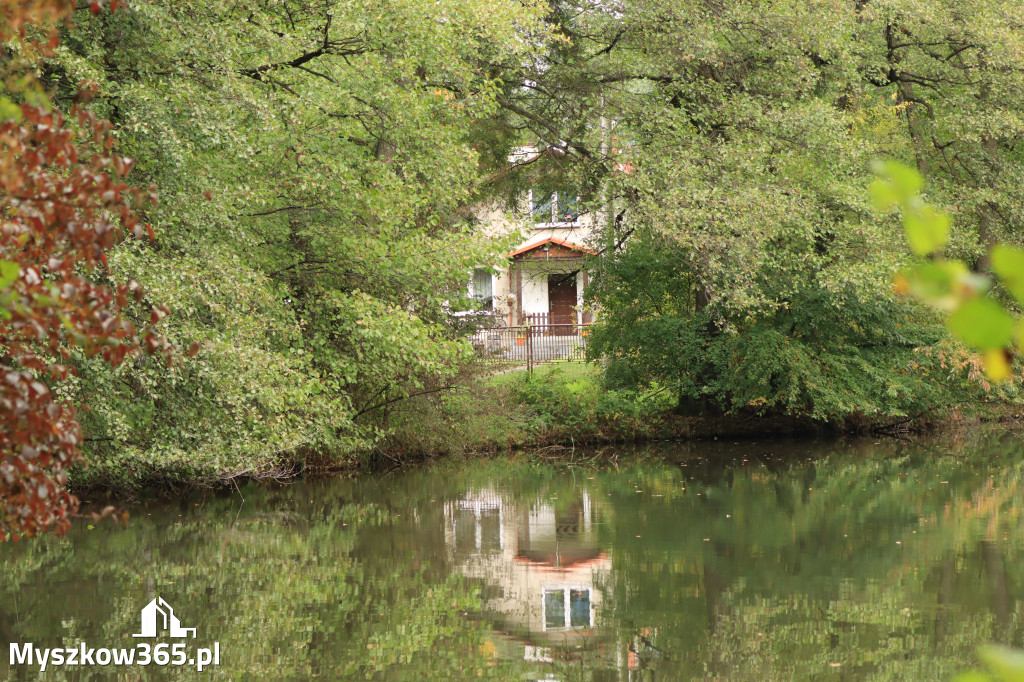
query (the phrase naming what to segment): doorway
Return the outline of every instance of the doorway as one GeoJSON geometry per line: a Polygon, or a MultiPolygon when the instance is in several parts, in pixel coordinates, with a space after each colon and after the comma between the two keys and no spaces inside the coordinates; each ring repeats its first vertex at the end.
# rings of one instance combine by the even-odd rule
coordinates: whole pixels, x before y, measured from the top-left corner
{"type": "Polygon", "coordinates": [[[554,274],[548,276],[549,322],[552,326],[551,331],[552,335],[566,336],[576,334],[576,314],[577,296],[576,275],[554,274]]]}

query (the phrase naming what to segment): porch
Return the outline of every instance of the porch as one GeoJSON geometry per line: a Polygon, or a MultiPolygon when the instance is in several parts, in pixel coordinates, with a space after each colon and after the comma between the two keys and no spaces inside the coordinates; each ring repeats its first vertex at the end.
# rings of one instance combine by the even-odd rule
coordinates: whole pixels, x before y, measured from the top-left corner
{"type": "Polygon", "coordinates": [[[584,292],[588,283],[588,276],[585,266],[593,252],[577,244],[554,238],[548,238],[540,242],[527,245],[509,255],[508,284],[510,294],[507,298],[509,309],[508,321],[510,326],[523,326],[542,317],[546,336],[578,336],[578,329],[591,322],[591,314],[584,304],[584,292]]]}

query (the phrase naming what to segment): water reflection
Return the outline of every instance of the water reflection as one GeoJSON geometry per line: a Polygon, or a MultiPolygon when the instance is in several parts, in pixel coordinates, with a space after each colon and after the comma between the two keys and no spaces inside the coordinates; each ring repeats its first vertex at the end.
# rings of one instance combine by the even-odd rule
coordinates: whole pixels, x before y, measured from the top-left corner
{"type": "Polygon", "coordinates": [[[504,497],[492,489],[482,489],[445,504],[445,541],[452,567],[466,577],[483,581],[486,587],[482,610],[497,623],[498,631],[522,643],[523,659],[531,661],[549,662],[553,660],[552,644],[567,649],[579,648],[595,636],[595,622],[599,621],[602,602],[611,597],[604,592],[610,589],[611,556],[599,547],[594,529],[594,512],[588,491],[584,488],[557,505],[540,500],[517,500],[504,497]]]}
{"type": "MultiPolygon", "coordinates": [[[[567,463],[541,463],[525,457],[467,463],[450,461],[385,477],[304,482],[276,489],[253,487],[234,493],[137,508],[128,529],[76,526],[69,539],[0,546],[0,643],[132,646],[141,608],[160,595],[199,637],[220,641],[221,667],[199,673],[181,669],[57,669],[46,673],[48,680],[191,679],[551,680],[589,682],[674,680],[947,679],[971,665],[973,647],[988,640],[1024,647],[1024,448],[1016,434],[999,433],[915,443],[885,442],[695,444],[567,463]]],[[[23,665],[8,672],[13,679],[35,679],[38,668],[23,665]]]]}
{"type": "MultiPolygon", "coordinates": [[[[500,493],[493,488],[480,488],[444,504],[446,553],[452,570],[484,585],[481,612],[491,628],[488,651],[494,656],[522,660],[535,680],[569,679],[599,682],[632,682],[643,679],[642,670],[647,662],[660,659],[656,627],[619,628],[615,620],[612,552],[599,540],[598,527],[603,523],[600,496],[593,495],[589,486],[573,486],[558,493],[525,498],[500,493]]],[[[620,579],[618,589],[629,589],[620,579]]]]}

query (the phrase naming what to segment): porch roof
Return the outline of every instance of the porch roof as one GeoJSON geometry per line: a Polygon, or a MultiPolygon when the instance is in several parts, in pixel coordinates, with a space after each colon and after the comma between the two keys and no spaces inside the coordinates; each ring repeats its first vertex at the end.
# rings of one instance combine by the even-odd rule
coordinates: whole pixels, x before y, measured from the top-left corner
{"type": "Polygon", "coordinates": [[[525,246],[507,255],[509,259],[546,258],[550,259],[571,258],[577,258],[587,255],[596,255],[596,252],[577,244],[551,237],[537,243],[525,246]],[[543,256],[539,256],[541,252],[545,252],[543,256]]]}

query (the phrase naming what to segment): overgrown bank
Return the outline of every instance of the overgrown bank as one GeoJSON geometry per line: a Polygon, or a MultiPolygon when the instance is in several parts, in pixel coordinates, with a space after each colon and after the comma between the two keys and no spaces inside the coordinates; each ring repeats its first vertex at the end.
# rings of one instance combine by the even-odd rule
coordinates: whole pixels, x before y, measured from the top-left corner
{"type": "Polygon", "coordinates": [[[666,387],[641,391],[614,387],[594,364],[558,363],[539,367],[534,373],[514,371],[483,378],[452,391],[408,401],[390,417],[393,428],[377,449],[378,456],[404,462],[424,457],[492,452],[557,445],[565,446],[728,437],[779,437],[801,434],[842,433],[900,433],[948,428],[964,428],[982,422],[1017,420],[1022,406],[1008,395],[988,396],[980,392],[959,404],[937,404],[914,412],[883,414],[848,413],[843,419],[826,420],[755,406],[727,409],[719,403],[684,400],[666,387]]]}
{"type": "Polygon", "coordinates": [[[642,391],[609,387],[595,364],[558,363],[540,366],[532,373],[520,370],[485,377],[452,392],[407,404],[390,417],[394,427],[378,449],[383,455],[398,458],[412,458],[473,452],[490,452],[535,447],[694,438],[747,433],[770,433],[782,435],[831,429],[825,424],[782,416],[762,417],[727,415],[705,411],[701,414],[683,414],[678,408],[677,395],[666,389],[642,391]]]}
{"type": "Polygon", "coordinates": [[[1020,407],[1008,401],[967,403],[912,415],[871,420],[863,417],[831,422],[754,410],[726,412],[711,410],[691,415],[680,411],[676,396],[666,390],[639,392],[608,387],[595,364],[559,363],[539,367],[533,374],[523,370],[473,376],[456,385],[396,403],[375,418],[388,425],[373,448],[349,451],[314,448],[301,444],[253,458],[248,452],[234,457],[188,456],[139,458],[128,453],[91,460],[89,467],[73,472],[72,487],[80,491],[109,490],[116,497],[132,497],[144,492],[167,493],[181,489],[233,485],[246,480],[284,480],[308,474],[343,473],[388,469],[439,457],[482,456],[519,450],[544,449],[554,455],[570,454],[577,448],[605,444],[722,438],[769,437],[831,433],[902,433],[927,430],[965,428],[991,421],[1016,422],[1020,417],[1020,407]]]}

